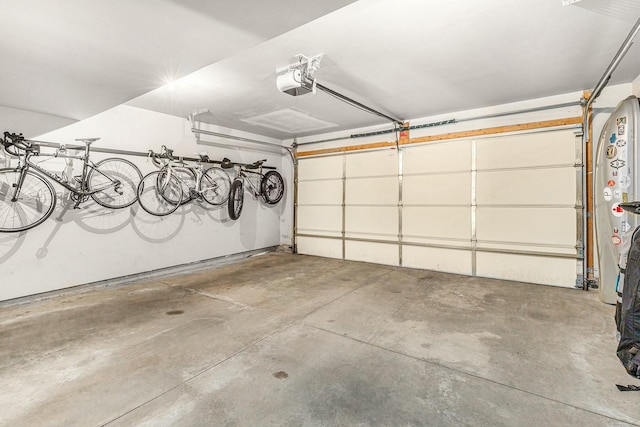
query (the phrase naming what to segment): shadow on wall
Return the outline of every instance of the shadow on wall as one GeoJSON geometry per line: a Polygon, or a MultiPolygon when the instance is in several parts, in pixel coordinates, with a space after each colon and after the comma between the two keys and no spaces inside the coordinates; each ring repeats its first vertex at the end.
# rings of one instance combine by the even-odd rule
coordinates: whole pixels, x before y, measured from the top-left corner
{"type": "Polygon", "coordinates": [[[144,240],[151,243],[165,243],[177,236],[185,224],[188,218],[193,223],[200,225],[204,223],[206,218],[214,222],[223,223],[231,221],[226,213],[226,205],[216,206],[208,205],[204,207],[202,202],[191,202],[191,203],[183,205],[171,214],[164,216],[156,216],[149,214],[139,207],[139,205],[134,205],[131,212],[132,226],[137,235],[144,240]]]}
{"type": "Polygon", "coordinates": [[[14,255],[22,245],[26,237],[26,231],[16,233],[8,233],[0,234],[0,265],[4,263],[14,255]]]}
{"type": "MultiPolygon", "coordinates": [[[[46,221],[55,221],[55,226],[48,235],[41,247],[37,250],[36,257],[40,259],[44,258],[48,255],[49,247],[59,233],[67,224],[74,223],[87,232],[103,235],[114,233],[130,225],[138,237],[150,243],[165,243],[171,240],[179,234],[187,220],[199,225],[205,222],[228,223],[233,223],[228,216],[226,204],[219,206],[205,205],[200,202],[193,202],[181,206],[178,210],[167,216],[154,216],[144,211],[137,203],[124,209],[109,209],[92,202],[77,209],[72,208],[75,203],[69,196],[69,192],[58,192],[57,197],[58,203],[54,212],[46,221]]],[[[17,233],[4,233],[0,235],[0,264],[4,263],[14,255],[22,245],[29,230],[17,233]]]]}

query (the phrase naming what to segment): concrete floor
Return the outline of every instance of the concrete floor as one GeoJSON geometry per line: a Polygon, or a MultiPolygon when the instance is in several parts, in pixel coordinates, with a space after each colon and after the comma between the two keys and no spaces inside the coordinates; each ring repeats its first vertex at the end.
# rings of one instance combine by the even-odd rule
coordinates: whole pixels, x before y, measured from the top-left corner
{"type": "Polygon", "coordinates": [[[615,356],[613,308],[599,302],[595,293],[313,257],[271,253],[213,270],[113,288],[87,290],[46,300],[0,309],[0,424],[8,426],[124,426],[389,425],[537,425],[609,426],[640,425],[640,392],[619,392],[614,384],[638,384],[625,373],[615,356]]]}

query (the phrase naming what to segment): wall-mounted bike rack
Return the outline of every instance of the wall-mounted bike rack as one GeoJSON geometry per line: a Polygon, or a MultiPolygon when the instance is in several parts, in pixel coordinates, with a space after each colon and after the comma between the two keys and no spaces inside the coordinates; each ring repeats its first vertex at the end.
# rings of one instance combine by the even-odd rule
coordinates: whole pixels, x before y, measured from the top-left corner
{"type": "MultiPolygon", "coordinates": [[[[121,155],[144,157],[148,157],[150,152],[144,152],[96,147],[94,145],[91,149],[92,152],[98,152],[110,154],[121,155]]],[[[25,139],[25,141],[30,142],[45,147],[60,149],[63,145],[66,150],[79,150],[83,151],[86,147],[74,144],[63,144],[37,140],[25,139]]],[[[200,158],[178,156],[174,156],[180,160],[194,162],[200,161],[200,158]]],[[[222,161],[210,159],[202,163],[221,164],[222,161]]],[[[243,166],[250,165],[247,163],[242,163],[230,162],[234,165],[243,166]]],[[[271,166],[263,166],[263,169],[275,170],[278,168],[271,166]]]]}

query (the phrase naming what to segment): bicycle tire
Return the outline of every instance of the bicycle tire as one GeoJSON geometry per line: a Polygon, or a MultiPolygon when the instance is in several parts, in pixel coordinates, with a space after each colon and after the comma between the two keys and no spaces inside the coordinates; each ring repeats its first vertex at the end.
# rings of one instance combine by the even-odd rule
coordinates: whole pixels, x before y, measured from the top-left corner
{"type": "Polygon", "coordinates": [[[157,216],[165,216],[170,214],[176,210],[181,204],[182,192],[180,181],[173,175],[169,175],[164,171],[154,171],[144,176],[137,188],[137,197],[140,205],[147,213],[157,216]],[[170,201],[173,198],[174,202],[170,201]]]}
{"type": "Polygon", "coordinates": [[[200,185],[198,190],[206,202],[212,205],[222,205],[229,199],[231,187],[231,180],[228,174],[223,169],[214,166],[206,170],[200,180],[200,185]]]}
{"type": "Polygon", "coordinates": [[[113,209],[118,209],[127,207],[133,204],[137,199],[137,189],[142,179],[142,175],[138,167],[128,160],[117,158],[107,158],[96,163],[95,167],[91,169],[87,177],[88,186],[89,190],[101,187],[116,180],[120,183],[115,186],[110,186],[98,192],[91,194],[91,198],[97,203],[102,206],[113,209]]]}
{"type": "Polygon", "coordinates": [[[21,171],[13,168],[0,169],[0,232],[17,232],[30,229],[42,223],[52,214],[56,204],[56,194],[52,185],[44,177],[27,170],[17,202],[12,200],[14,189],[20,178],[21,171]]]}
{"type": "Polygon", "coordinates": [[[240,216],[243,206],[244,193],[243,182],[241,179],[235,179],[232,184],[230,189],[230,193],[228,201],[228,209],[229,217],[233,220],[237,220],[240,216]]]}
{"type": "Polygon", "coordinates": [[[265,203],[272,205],[277,204],[282,198],[284,194],[284,181],[280,173],[276,171],[272,170],[267,172],[263,177],[261,181],[261,193],[265,203]]]}
{"type": "MultiPolygon", "coordinates": [[[[197,180],[196,172],[191,167],[185,166],[173,166],[171,173],[177,178],[181,185],[182,193],[182,197],[181,204],[185,204],[189,202],[193,199],[192,190],[196,188],[196,184],[197,180]]],[[[160,170],[167,172],[167,165],[160,170]]],[[[166,200],[171,203],[176,202],[173,200],[166,200]]]]}

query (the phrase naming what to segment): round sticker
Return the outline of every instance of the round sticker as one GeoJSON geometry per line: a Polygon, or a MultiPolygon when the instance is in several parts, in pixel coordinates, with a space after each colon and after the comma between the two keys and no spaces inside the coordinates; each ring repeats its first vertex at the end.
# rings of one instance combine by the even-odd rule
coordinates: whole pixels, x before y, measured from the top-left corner
{"type": "Polygon", "coordinates": [[[614,246],[618,246],[622,243],[622,239],[618,236],[612,236],[612,242],[614,246]]]}
{"type": "Polygon", "coordinates": [[[612,159],[616,157],[617,153],[617,149],[616,146],[612,145],[610,145],[609,147],[608,145],[606,152],[606,156],[608,159],[612,159]]]}
{"type": "Polygon", "coordinates": [[[619,183],[622,188],[629,188],[631,184],[631,178],[627,175],[623,175],[619,177],[619,183]]]}
{"type": "Polygon", "coordinates": [[[607,187],[603,189],[603,194],[605,201],[611,201],[613,198],[613,192],[611,188],[607,187]]]}
{"type": "Polygon", "coordinates": [[[612,214],[616,217],[621,217],[624,215],[625,211],[620,207],[620,203],[616,202],[611,206],[611,210],[612,214]]]}
{"type": "Polygon", "coordinates": [[[617,139],[616,146],[621,147],[625,146],[626,144],[626,140],[622,139],[618,140],[617,139]]]}
{"type": "Polygon", "coordinates": [[[613,180],[609,180],[607,184],[610,187],[612,187],[616,185],[616,182],[613,180]]]}

